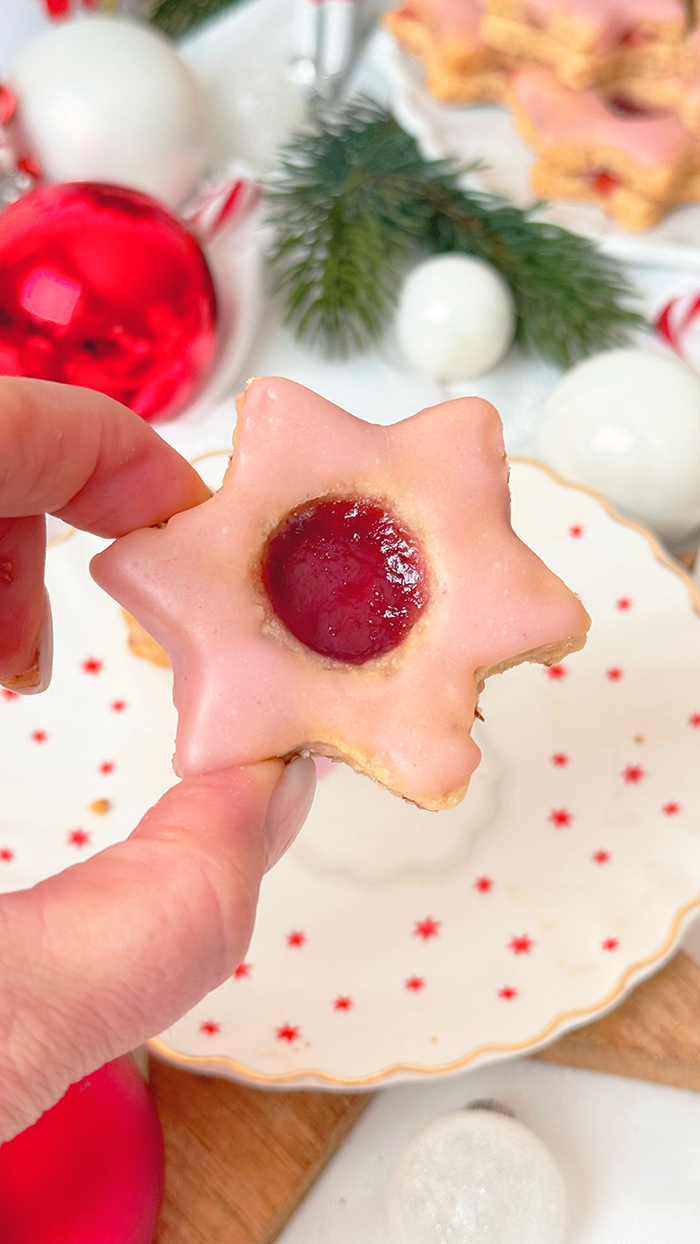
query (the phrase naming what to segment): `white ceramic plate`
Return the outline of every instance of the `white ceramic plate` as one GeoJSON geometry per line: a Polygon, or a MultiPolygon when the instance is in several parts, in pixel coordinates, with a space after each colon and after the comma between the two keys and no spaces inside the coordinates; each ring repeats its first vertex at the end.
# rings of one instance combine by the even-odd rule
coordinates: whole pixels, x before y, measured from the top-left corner
{"type": "MultiPolygon", "coordinates": [[[[668,562],[641,530],[614,517],[592,494],[565,485],[532,463],[515,461],[512,476],[514,523],[519,532],[582,597],[594,619],[589,644],[557,671],[529,665],[489,681],[482,699],[490,769],[496,773],[495,814],[481,791],[477,813],[464,801],[464,825],[436,851],[416,851],[415,826],[393,868],[382,843],[380,868],[361,875],[336,844],[324,859],[302,842],[265,880],[253,943],[242,969],[152,1044],[157,1052],[186,1066],[266,1085],[358,1087],[454,1071],[472,1064],[528,1051],[607,1009],[671,953],[700,902],[700,622],[690,580],[668,562]]],[[[125,836],[148,805],[173,781],[169,763],[175,727],[168,672],[130,656],[118,608],[88,580],[87,560],[103,542],[77,533],[48,550],[48,580],[54,606],[57,657],[53,685],[43,697],[19,699],[0,694],[0,884],[9,889],[28,885],[125,836]],[[89,805],[107,799],[110,810],[100,815],[89,805]]],[[[356,806],[365,823],[373,802],[363,794],[356,806]]],[[[391,802],[392,835],[405,806],[391,802]]],[[[324,779],[325,806],[337,774],[324,779]]]]}
{"type": "MultiPolygon", "coordinates": [[[[464,162],[483,161],[484,169],[468,179],[477,188],[505,196],[523,207],[532,203],[534,198],[528,184],[528,172],[535,156],[517,135],[506,108],[498,105],[444,105],[434,100],[424,91],[420,66],[400,51],[387,33],[379,32],[375,37],[372,53],[375,63],[390,85],[391,104],[399,123],[417,139],[425,155],[434,160],[453,156],[464,162]]],[[[653,229],[642,235],[630,234],[613,222],[597,207],[554,200],[543,215],[544,219],[598,240],[605,249],[628,262],[700,270],[700,204],[674,209],[653,229]]]]}

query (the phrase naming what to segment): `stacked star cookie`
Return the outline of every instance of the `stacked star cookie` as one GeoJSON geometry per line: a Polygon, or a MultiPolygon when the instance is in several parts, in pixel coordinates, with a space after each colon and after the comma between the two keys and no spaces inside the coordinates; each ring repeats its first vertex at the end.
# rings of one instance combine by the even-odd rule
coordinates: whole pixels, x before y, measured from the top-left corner
{"type": "Polygon", "coordinates": [[[700,30],[689,31],[685,0],[407,0],[407,6],[387,13],[386,24],[401,46],[424,64],[427,91],[443,102],[503,101],[511,108],[517,130],[537,153],[530,181],[535,194],[598,204],[623,227],[636,232],[650,228],[674,205],[700,200],[700,30]]]}

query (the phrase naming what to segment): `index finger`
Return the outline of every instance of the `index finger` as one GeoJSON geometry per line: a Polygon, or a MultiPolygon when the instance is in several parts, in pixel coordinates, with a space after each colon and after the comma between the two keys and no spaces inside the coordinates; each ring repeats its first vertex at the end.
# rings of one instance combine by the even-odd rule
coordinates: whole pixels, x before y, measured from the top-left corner
{"type": "Polygon", "coordinates": [[[0,681],[21,691],[39,690],[46,683],[48,670],[40,671],[41,634],[47,630],[43,578],[45,535],[42,513],[49,512],[78,527],[106,537],[118,536],[142,526],[151,526],[207,499],[210,493],[194,469],[135,414],[106,396],[94,391],[29,379],[0,377],[0,681]]]}

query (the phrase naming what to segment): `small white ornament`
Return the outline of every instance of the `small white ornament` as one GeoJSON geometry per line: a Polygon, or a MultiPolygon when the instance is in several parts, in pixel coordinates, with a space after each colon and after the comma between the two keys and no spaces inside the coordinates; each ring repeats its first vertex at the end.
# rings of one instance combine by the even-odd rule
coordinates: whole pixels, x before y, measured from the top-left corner
{"type": "Polygon", "coordinates": [[[516,320],[513,298],[508,285],[495,269],[485,262],[468,256],[448,254],[430,259],[418,265],[409,275],[403,287],[397,310],[396,329],[400,347],[407,360],[419,371],[439,382],[462,381],[481,375],[495,365],[509,349],[514,336],[516,320]]]}
{"type": "Polygon", "coordinates": [[[488,1108],[464,1110],[438,1119],[416,1136],[399,1160],[390,1191],[389,1214],[395,1244],[488,1244],[561,1244],[566,1219],[566,1195],[561,1175],[548,1149],[532,1132],[513,1118],[488,1108]]]}
{"type": "Polygon", "coordinates": [[[149,194],[173,208],[183,202],[194,189],[203,165],[204,110],[200,87],[171,44],[160,35],[135,22],[101,15],[61,22],[44,31],[21,51],[9,75],[8,84],[17,96],[18,146],[35,159],[49,181],[95,181],[126,186],[149,194]]]}
{"type": "Polygon", "coordinates": [[[635,348],[612,350],[576,365],[561,381],[546,400],[537,434],[538,455],[565,477],[598,490],[625,513],[647,524],[675,548],[700,527],[700,377],[680,360],[635,348]]]}

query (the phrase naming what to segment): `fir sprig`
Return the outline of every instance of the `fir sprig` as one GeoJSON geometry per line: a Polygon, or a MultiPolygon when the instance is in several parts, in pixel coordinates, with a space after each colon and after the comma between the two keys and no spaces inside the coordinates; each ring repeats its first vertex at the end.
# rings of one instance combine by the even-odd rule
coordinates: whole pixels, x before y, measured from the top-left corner
{"type": "Polygon", "coordinates": [[[414,140],[389,113],[366,101],[358,101],[329,116],[322,116],[284,148],[266,190],[277,238],[270,259],[276,271],[276,287],[284,296],[287,319],[303,338],[320,342],[330,354],[345,354],[378,339],[395,303],[409,258],[416,253],[458,251],[484,258],[500,271],[513,292],[518,316],[517,337],[524,349],[535,348],[563,367],[596,351],[623,343],[630,328],[645,326],[642,317],[623,304],[633,294],[617,263],[585,238],[532,217],[535,209],[523,210],[496,196],[464,188],[463,177],[476,166],[424,159],[414,140]]]}

